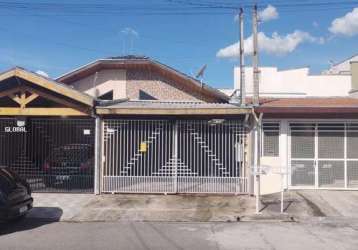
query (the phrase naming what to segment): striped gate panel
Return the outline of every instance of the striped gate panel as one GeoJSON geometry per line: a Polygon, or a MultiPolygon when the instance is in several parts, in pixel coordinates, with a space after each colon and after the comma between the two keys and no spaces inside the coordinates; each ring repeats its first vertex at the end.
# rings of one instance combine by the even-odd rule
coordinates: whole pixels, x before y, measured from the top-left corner
{"type": "Polygon", "coordinates": [[[174,174],[171,168],[175,162],[173,158],[173,123],[166,121],[117,120],[106,120],[104,123],[104,156],[103,181],[102,192],[109,192],[151,193],[171,193],[175,192],[174,182],[174,174]]]}
{"type": "Polygon", "coordinates": [[[178,136],[178,192],[183,193],[245,193],[245,178],[241,177],[243,172],[243,167],[242,160],[244,157],[244,149],[245,135],[243,127],[236,121],[223,121],[208,123],[208,121],[179,121],[178,136]]]}
{"type": "Polygon", "coordinates": [[[247,182],[244,176],[242,160],[244,155],[245,132],[239,121],[228,121],[217,123],[211,123],[207,121],[193,121],[145,120],[104,120],[104,156],[102,192],[137,193],[247,193],[247,182]]]}

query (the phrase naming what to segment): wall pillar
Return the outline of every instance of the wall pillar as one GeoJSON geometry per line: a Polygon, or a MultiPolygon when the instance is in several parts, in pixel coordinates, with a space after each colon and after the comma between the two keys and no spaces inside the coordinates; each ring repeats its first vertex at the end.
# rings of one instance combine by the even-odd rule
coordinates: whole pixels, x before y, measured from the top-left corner
{"type": "Polygon", "coordinates": [[[102,142],[102,121],[100,117],[96,117],[95,122],[95,157],[94,176],[94,194],[99,195],[101,192],[101,175],[102,151],[102,146],[101,148],[102,142]]]}
{"type": "Polygon", "coordinates": [[[282,172],[286,173],[286,175],[282,175],[283,187],[287,189],[289,184],[290,172],[288,158],[289,151],[288,138],[289,129],[288,122],[287,120],[282,120],[280,123],[280,128],[279,147],[280,163],[282,172]]]}

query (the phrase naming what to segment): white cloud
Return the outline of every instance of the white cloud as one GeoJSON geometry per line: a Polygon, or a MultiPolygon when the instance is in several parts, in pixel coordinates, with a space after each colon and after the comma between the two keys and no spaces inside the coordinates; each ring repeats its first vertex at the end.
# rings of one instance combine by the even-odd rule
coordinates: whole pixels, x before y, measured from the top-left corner
{"type": "MultiPolygon", "coordinates": [[[[324,39],[315,37],[311,35],[307,32],[297,30],[292,33],[287,34],[282,36],[276,32],[269,36],[268,36],[262,32],[258,33],[258,40],[259,50],[268,54],[275,55],[284,55],[292,52],[301,44],[305,42],[316,43],[320,44],[324,43],[324,39]]],[[[239,56],[239,42],[231,45],[218,51],[216,56],[220,58],[233,58],[239,56]]],[[[244,40],[245,54],[252,54],[253,50],[253,45],[252,36],[251,36],[244,40]]]]}
{"type": "Polygon", "coordinates": [[[264,22],[276,19],[280,16],[279,15],[276,8],[274,6],[270,5],[269,4],[266,8],[261,11],[259,11],[258,16],[260,21],[264,22]]]}
{"type": "Polygon", "coordinates": [[[127,27],[125,28],[120,32],[126,35],[131,35],[137,37],[139,37],[139,33],[135,30],[133,28],[127,27]]]}
{"type": "Polygon", "coordinates": [[[332,21],[330,28],[329,26],[329,31],[334,34],[338,35],[353,36],[358,34],[358,8],[354,8],[351,12],[347,13],[345,16],[337,18],[336,19],[332,21]]]}
{"type": "Polygon", "coordinates": [[[47,73],[41,70],[37,70],[36,73],[37,74],[45,77],[48,78],[49,76],[47,73]]]}

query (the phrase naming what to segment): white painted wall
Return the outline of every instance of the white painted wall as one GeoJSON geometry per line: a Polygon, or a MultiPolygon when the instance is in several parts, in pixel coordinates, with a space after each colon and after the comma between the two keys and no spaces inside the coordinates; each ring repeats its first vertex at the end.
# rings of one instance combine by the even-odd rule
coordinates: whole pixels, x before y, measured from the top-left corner
{"type": "Polygon", "coordinates": [[[100,96],[108,92],[113,90],[113,99],[127,98],[126,91],[126,71],[121,69],[105,69],[75,82],[71,84],[74,88],[78,90],[86,93],[92,96],[100,96]]]}
{"type": "MultiPolygon", "coordinates": [[[[260,96],[285,97],[303,97],[314,96],[318,97],[331,96],[348,96],[348,93],[351,89],[351,75],[310,75],[309,68],[302,68],[279,71],[276,67],[261,67],[260,82],[260,96]]],[[[245,67],[245,75],[246,91],[248,95],[252,95],[253,83],[253,78],[252,67],[245,67]]],[[[240,68],[236,67],[234,70],[234,82],[235,88],[240,88],[240,68]]]]}
{"type": "MultiPolygon", "coordinates": [[[[266,175],[262,175],[260,179],[261,190],[261,194],[267,194],[276,193],[280,192],[282,187],[287,189],[288,185],[288,180],[287,182],[289,172],[288,159],[288,124],[287,120],[280,120],[282,121],[275,120],[271,120],[276,122],[280,122],[279,152],[279,156],[275,157],[269,157],[261,156],[260,161],[261,165],[269,167],[266,175]]],[[[270,120],[263,120],[266,121],[272,121],[270,120]]]]}

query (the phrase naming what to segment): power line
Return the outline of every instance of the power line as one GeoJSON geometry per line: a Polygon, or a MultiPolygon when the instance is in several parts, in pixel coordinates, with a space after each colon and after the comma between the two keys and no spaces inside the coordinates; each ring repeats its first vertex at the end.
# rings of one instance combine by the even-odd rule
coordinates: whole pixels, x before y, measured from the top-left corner
{"type": "MultiPolygon", "coordinates": [[[[74,3],[47,3],[25,2],[16,2],[0,1],[0,9],[19,11],[23,14],[33,14],[33,12],[39,12],[43,15],[51,15],[55,13],[57,15],[74,15],[78,16],[87,15],[112,15],[116,14],[127,15],[200,15],[231,14],[240,7],[252,7],[252,1],[201,1],[179,0],[169,0],[165,2],[150,4],[144,2],[140,3],[135,3],[123,1],[119,3],[104,4],[74,3]]],[[[274,5],[282,11],[304,9],[312,11],[314,9],[318,11],[321,10],[341,8],[351,8],[357,6],[358,1],[326,1],[284,1],[261,1],[258,7],[263,8],[270,4],[274,5]]]]}

